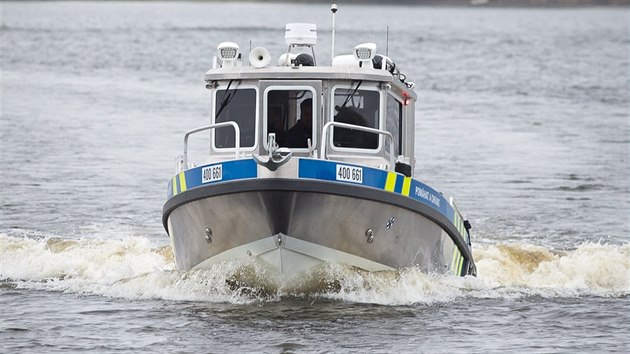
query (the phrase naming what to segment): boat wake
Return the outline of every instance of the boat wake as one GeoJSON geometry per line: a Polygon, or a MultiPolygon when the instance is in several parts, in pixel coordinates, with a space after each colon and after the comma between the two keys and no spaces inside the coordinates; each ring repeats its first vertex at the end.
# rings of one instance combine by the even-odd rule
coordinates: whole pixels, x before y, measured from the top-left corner
{"type": "Polygon", "coordinates": [[[478,277],[457,277],[449,275],[428,275],[415,268],[373,273],[337,265],[329,265],[314,269],[295,283],[287,284],[261,262],[256,260],[226,262],[205,270],[179,271],[175,269],[170,246],[156,246],[151,239],[142,237],[101,240],[89,239],[76,240],[51,237],[18,237],[0,233],[0,288],[32,289],[104,296],[131,299],[157,299],[177,301],[201,301],[231,303],[250,303],[260,301],[276,301],[284,297],[317,297],[341,301],[390,305],[428,304],[450,302],[464,297],[481,298],[519,298],[532,296],[551,297],[568,297],[591,296],[624,297],[630,296],[630,242],[620,245],[593,243],[584,243],[571,250],[561,251],[533,245],[513,243],[507,244],[475,245],[474,254],[478,269],[478,277]]]}

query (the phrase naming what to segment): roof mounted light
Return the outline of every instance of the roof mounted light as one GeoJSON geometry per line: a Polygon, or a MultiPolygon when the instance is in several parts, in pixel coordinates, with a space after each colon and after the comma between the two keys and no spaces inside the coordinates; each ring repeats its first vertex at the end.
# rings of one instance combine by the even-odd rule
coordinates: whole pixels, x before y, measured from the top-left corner
{"type": "Polygon", "coordinates": [[[218,58],[221,63],[221,67],[235,67],[238,59],[239,59],[240,53],[239,47],[236,43],[230,42],[223,42],[218,45],[218,58]]]}
{"type": "MultiPolygon", "coordinates": [[[[361,67],[363,63],[370,63],[376,54],[377,47],[375,43],[364,43],[356,46],[353,51],[353,54],[356,60],[358,60],[361,67]]],[[[372,65],[369,66],[372,67],[372,65]]]]}

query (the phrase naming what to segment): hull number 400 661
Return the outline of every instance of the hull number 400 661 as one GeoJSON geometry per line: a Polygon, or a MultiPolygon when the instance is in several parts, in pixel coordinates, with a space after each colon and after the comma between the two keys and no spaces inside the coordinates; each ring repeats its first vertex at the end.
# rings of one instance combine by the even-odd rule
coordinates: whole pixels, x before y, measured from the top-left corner
{"type": "Polygon", "coordinates": [[[363,170],[361,167],[357,167],[344,165],[336,165],[336,180],[357,183],[362,183],[363,170]]]}
{"type": "Polygon", "coordinates": [[[218,181],[222,180],[222,164],[218,164],[218,165],[209,166],[202,169],[202,183],[206,183],[218,181]]]}

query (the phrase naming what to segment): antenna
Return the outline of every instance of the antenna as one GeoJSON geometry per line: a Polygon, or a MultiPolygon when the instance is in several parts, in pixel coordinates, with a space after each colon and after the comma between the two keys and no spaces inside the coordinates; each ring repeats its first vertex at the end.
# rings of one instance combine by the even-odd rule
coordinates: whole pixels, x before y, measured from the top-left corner
{"type": "Polygon", "coordinates": [[[389,41],[389,26],[387,26],[386,29],[386,56],[389,57],[388,53],[389,41]]]}
{"type": "Polygon", "coordinates": [[[331,58],[331,64],[334,59],[335,55],[335,15],[337,11],[337,4],[333,3],[331,6],[332,18],[332,39],[331,58]]]}

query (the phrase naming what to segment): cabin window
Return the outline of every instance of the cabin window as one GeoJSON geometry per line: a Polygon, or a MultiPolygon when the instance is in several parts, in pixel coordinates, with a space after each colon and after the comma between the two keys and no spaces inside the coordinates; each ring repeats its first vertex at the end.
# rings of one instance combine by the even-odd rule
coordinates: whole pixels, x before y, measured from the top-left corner
{"type": "MultiPolygon", "coordinates": [[[[379,109],[380,97],[379,92],[375,90],[359,89],[360,81],[355,87],[349,88],[339,88],[334,90],[334,121],[366,127],[379,129],[379,109]]],[[[333,133],[333,144],[337,147],[351,148],[372,149],[378,148],[379,140],[379,135],[374,133],[360,131],[343,128],[335,127],[333,133]]]]}
{"type": "MultiPolygon", "coordinates": [[[[398,155],[402,155],[402,136],[400,133],[402,130],[402,103],[393,96],[388,94],[387,96],[386,117],[386,130],[392,134],[393,138],[395,154],[398,155]]],[[[386,151],[389,155],[389,142],[385,146],[386,151]]]]}
{"type": "Polygon", "coordinates": [[[265,116],[267,124],[267,133],[275,133],[276,137],[276,141],[280,147],[286,147],[300,149],[308,148],[308,139],[314,145],[315,130],[316,114],[316,103],[314,99],[314,89],[310,87],[304,89],[292,87],[291,89],[281,89],[271,88],[266,91],[265,103],[266,107],[265,116]]]}
{"type": "MultiPolygon", "coordinates": [[[[217,89],[215,99],[215,123],[233,121],[237,123],[240,130],[240,147],[252,147],[255,145],[256,131],[256,90],[252,88],[227,89],[217,89]]],[[[235,133],[233,127],[223,127],[214,130],[214,142],[216,148],[235,148],[235,133]]]]}

